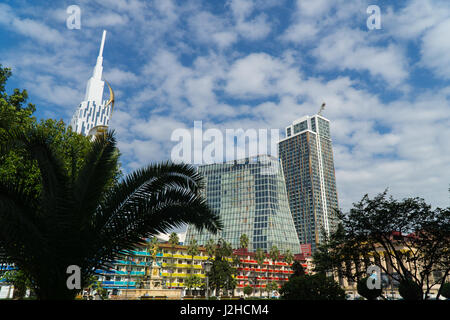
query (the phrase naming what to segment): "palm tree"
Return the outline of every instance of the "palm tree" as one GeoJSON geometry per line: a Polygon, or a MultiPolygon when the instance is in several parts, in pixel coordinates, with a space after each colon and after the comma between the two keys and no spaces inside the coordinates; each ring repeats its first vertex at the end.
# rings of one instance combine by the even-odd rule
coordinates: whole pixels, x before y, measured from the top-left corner
{"type": "MultiPolygon", "coordinates": [[[[118,165],[119,154],[113,132],[107,132],[97,137],[93,141],[81,167],[65,166],[46,132],[38,128],[32,128],[25,131],[10,131],[6,140],[0,147],[0,155],[17,148],[34,160],[40,172],[41,184],[40,191],[25,191],[23,184],[4,179],[0,180],[0,261],[13,263],[29,277],[38,299],[73,299],[86,284],[96,269],[109,269],[115,260],[125,252],[133,250],[142,239],[187,224],[194,224],[198,228],[216,232],[222,226],[219,218],[208,206],[200,191],[204,186],[204,181],[193,166],[182,164],[163,163],[151,165],[131,173],[120,181],[113,181],[118,165]],[[78,266],[80,272],[81,288],[69,289],[67,285],[69,266],[78,266]]],[[[76,163],[76,154],[72,153],[73,163],[76,163]]]]}
{"type": "Polygon", "coordinates": [[[200,253],[199,247],[197,241],[194,239],[193,239],[190,244],[187,251],[188,255],[192,256],[191,257],[191,270],[194,270],[194,257],[200,253]]]}
{"type": "MultiPolygon", "coordinates": [[[[274,245],[270,248],[269,256],[272,261],[273,266],[278,259],[279,259],[280,253],[279,249],[274,245]]],[[[266,288],[268,287],[268,279],[265,281],[267,281],[266,288]]],[[[269,295],[269,290],[268,293],[269,295]]]]}
{"type": "Polygon", "coordinates": [[[288,249],[287,249],[284,255],[284,261],[289,265],[294,261],[294,257],[290,250],[288,249]]]}
{"type": "Polygon", "coordinates": [[[213,239],[209,239],[206,243],[205,247],[208,255],[208,260],[212,260],[213,256],[214,258],[215,251],[217,246],[213,239]]]}
{"type": "MultiPolygon", "coordinates": [[[[264,251],[260,248],[258,248],[255,253],[255,258],[257,262],[261,269],[262,270],[265,258],[266,258],[266,255],[264,251]]],[[[260,284],[260,297],[262,297],[262,289],[260,284]]]]}
{"type": "Polygon", "coordinates": [[[249,239],[247,235],[246,234],[242,234],[240,237],[240,247],[243,249],[247,249],[249,244],[249,239]]]}
{"type": "Polygon", "coordinates": [[[170,286],[172,283],[172,281],[174,270],[176,266],[174,259],[174,251],[176,247],[179,243],[179,237],[177,233],[173,232],[172,232],[169,237],[169,241],[168,241],[171,247],[171,264],[169,265],[170,271],[170,286]]]}
{"type": "Polygon", "coordinates": [[[288,268],[291,265],[294,260],[294,256],[293,255],[289,249],[287,249],[285,253],[283,258],[284,262],[285,262],[288,264],[288,268]]]}
{"type": "Polygon", "coordinates": [[[199,287],[201,280],[199,276],[194,274],[190,274],[192,275],[187,276],[184,282],[184,286],[189,290],[191,297],[193,294],[193,289],[199,287]]]}

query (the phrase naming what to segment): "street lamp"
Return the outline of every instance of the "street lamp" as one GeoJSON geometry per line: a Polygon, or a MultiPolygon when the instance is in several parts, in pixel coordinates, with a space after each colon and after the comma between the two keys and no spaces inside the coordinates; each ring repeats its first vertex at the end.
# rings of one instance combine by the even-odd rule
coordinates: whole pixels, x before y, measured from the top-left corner
{"type": "Polygon", "coordinates": [[[204,271],[205,269],[206,281],[206,299],[209,299],[209,277],[208,273],[211,271],[212,265],[213,263],[210,261],[208,260],[202,263],[202,264],[204,271]]]}

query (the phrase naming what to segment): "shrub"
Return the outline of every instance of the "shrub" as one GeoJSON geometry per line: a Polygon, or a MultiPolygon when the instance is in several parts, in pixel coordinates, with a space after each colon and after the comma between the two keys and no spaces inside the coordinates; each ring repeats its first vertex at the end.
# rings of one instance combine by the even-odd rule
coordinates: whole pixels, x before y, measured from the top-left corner
{"type": "Polygon", "coordinates": [[[423,298],[423,294],[422,289],[418,284],[411,280],[401,280],[399,286],[399,293],[403,299],[408,300],[415,300],[413,301],[422,300],[423,298]]]}
{"type": "Polygon", "coordinates": [[[450,299],[450,283],[444,283],[440,289],[440,292],[442,296],[448,299],[450,299]]]}
{"type": "Polygon", "coordinates": [[[345,291],[333,279],[322,274],[315,274],[313,275],[307,275],[295,277],[291,277],[289,281],[283,285],[279,292],[280,292],[282,298],[288,300],[345,300],[346,296],[345,291]]]}
{"type": "Polygon", "coordinates": [[[368,277],[366,277],[358,281],[357,286],[357,290],[359,295],[360,295],[368,300],[376,300],[377,297],[381,296],[382,292],[382,289],[369,289],[367,286],[367,281],[368,277]]]}
{"type": "Polygon", "coordinates": [[[253,290],[253,288],[252,287],[247,285],[243,290],[244,294],[248,296],[252,294],[253,290]]]}

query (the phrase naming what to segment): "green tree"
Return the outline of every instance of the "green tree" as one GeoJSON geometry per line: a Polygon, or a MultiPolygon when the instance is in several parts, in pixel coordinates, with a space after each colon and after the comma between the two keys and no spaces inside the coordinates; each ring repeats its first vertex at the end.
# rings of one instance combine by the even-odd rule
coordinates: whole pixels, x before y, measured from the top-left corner
{"type": "MultiPolygon", "coordinates": [[[[10,138],[11,132],[20,131],[24,132],[33,128],[42,129],[46,134],[48,139],[52,141],[53,147],[60,156],[65,168],[68,169],[73,167],[79,170],[83,164],[84,158],[89,150],[91,144],[89,138],[79,135],[66,126],[63,121],[57,121],[52,119],[42,120],[39,123],[33,115],[36,109],[32,103],[25,106],[28,95],[26,90],[13,89],[13,94],[9,95],[5,92],[5,86],[8,79],[11,75],[11,69],[0,66],[0,145],[4,143],[10,138]]],[[[29,157],[27,151],[22,148],[14,148],[5,153],[0,154],[0,179],[9,181],[15,184],[20,183],[25,192],[38,196],[41,190],[41,176],[39,171],[39,167],[36,160],[29,157]]],[[[116,181],[120,176],[120,171],[118,166],[115,177],[116,181]]],[[[67,171],[70,177],[72,174],[71,170],[67,171]]]]}
{"type": "MultiPolygon", "coordinates": [[[[234,296],[234,292],[238,282],[237,281],[233,276],[229,277],[228,276],[228,280],[226,282],[224,287],[226,292],[225,291],[225,295],[227,295],[227,297],[230,292],[232,296],[234,296]]],[[[235,274],[235,272],[232,272],[232,274],[235,274]]]]}
{"type": "Polygon", "coordinates": [[[422,288],[420,288],[418,284],[412,280],[401,280],[399,286],[399,293],[401,297],[405,300],[409,300],[416,301],[421,300],[423,299],[423,295],[422,288]]]}
{"type": "Polygon", "coordinates": [[[357,284],[357,291],[359,295],[367,299],[368,300],[375,300],[379,297],[380,297],[382,293],[382,289],[369,289],[367,285],[368,276],[364,278],[360,279],[357,284]]]}
{"type": "Polygon", "coordinates": [[[440,291],[441,295],[444,297],[448,299],[450,299],[450,283],[448,282],[446,283],[445,283],[441,286],[440,291]]]}
{"type": "Polygon", "coordinates": [[[290,276],[292,277],[303,276],[305,275],[305,271],[302,265],[299,261],[295,260],[291,267],[294,273],[290,276]]]}
{"type": "Polygon", "coordinates": [[[217,246],[213,239],[209,239],[206,243],[206,245],[205,246],[208,257],[208,260],[212,260],[214,256],[216,249],[217,246]]]}
{"type": "Polygon", "coordinates": [[[246,294],[247,296],[247,297],[251,295],[253,292],[253,288],[251,286],[247,285],[248,286],[245,286],[243,290],[245,296],[246,294]]]}
{"type": "Polygon", "coordinates": [[[2,275],[0,279],[4,281],[9,284],[12,284],[14,287],[13,295],[13,299],[22,299],[25,297],[27,289],[31,289],[33,286],[31,282],[24,272],[20,270],[11,270],[2,275]]]}
{"type": "Polygon", "coordinates": [[[273,282],[269,282],[266,287],[266,291],[267,291],[269,297],[270,297],[270,293],[274,291],[276,291],[280,288],[279,287],[276,281],[271,281],[273,282]]]}
{"type": "MultiPolygon", "coordinates": [[[[277,246],[273,245],[270,250],[269,252],[269,256],[272,261],[272,264],[275,265],[275,263],[279,260],[280,256],[280,252],[277,246]]],[[[268,285],[268,276],[266,282],[267,280],[266,289],[268,285]]],[[[269,290],[272,291],[274,290],[269,290]]],[[[269,296],[269,293],[268,294],[269,296]]]]}
{"type": "Polygon", "coordinates": [[[98,281],[96,277],[91,277],[90,280],[90,284],[86,287],[94,291],[99,295],[102,300],[107,300],[109,296],[108,293],[107,289],[103,288],[102,283],[99,281],[98,281]]]}
{"type": "Polygon", "coordinates": [[[194,238],[189,245],[188,249],[187,250],[188,255],[192,256],[191,257],[191,265],[192,271],[194,268],[194,260],[195,256],[199,254],[200,252],[199,246],[196,240],[194,238]]]}
{"type": "Polygon", "coordinates": [[[233,284],[233,276],[235,273],[235,268],[232,267],[231,259],[233,252],[231,245],[224,240],[220,238],[216,246],[215,245],[214,259],[212,262],[211,270],[209,273],[209,282],[210,288],[215,288],[216,295],[220,295],[220,290],[223,289],[228,290],[233,284]]]}
{"type": "Polygon", "coordinates": [[[387,196],[387,190],[371,199],[366,194],[359,203],[355,203],[349,213],[345,214],[339,213],[341,223],[337,230],[326,243],[320,246],[313,256],[316,272],[331,272],[336,275],[357,282],[362,278],[366,277],[368,267],[373,264],[377,266],[391,278],[397,278],[405,283],[414,282],[417,288],[424,291],[422,297],[428,298],[430,290],[437,285],[442,285],[448,277],[450,270],[450,253],[448,249],[450,241],[450,208],[443,209],[439,208],[433,210],[422,198],[407,198],[399,201],[387,196]],[[438,278],[432,277],[434,272],[438,272],[444,276],[438,278]]]}
{"type": "Polygon", "coordinates": [[[345,300],[346,296],[345,291],[333,279],[322,274],[315,274],[313,275],[308,275],[293,277],[286,283],[282,287],[279,291],[282,299],[291,300],[345,300]]]}
{"type": "Polygon", "coordinates": [[[294,257],[290,250],[288,248],[285,253],[283,258],[284,262],[285,262],[289,265],[294,261],[294,257]]]}
{"type": "MultiPolygon", "coordinates": [[[[260,248],[258,248],[255,253],[255,258],[260,268],[261,271],[263,269],[264,263],[266,256],[265,252],[260,248]]],[[[262,297],[262,293],[263,289],[261,283],[260,284],[260,289],[259,287],[260,297],[262,297]]],[[[260,273],[260,278],[261,280],[261,277],[262,271],[260,273]]],[[[262,281],[258,281],[260,282],[262,281]]]]}
{"type": "Polygon", "coordinates": [[[201,287],[202,283],[202,281],[200,277],[198,275],[194,274],[191,274],[187,276],[184,282],[185,287],[189,290],[190,294],[191,295],[192,295],[192,291],[193,289],[201,287]]]}
{"type": "Polygon", "coordinates": [[[193,166],[167,163],[151,165],[131,173],[119,182],[111,184],[117,171],[118,153],[114,136],[111,132],[98,136],[91,145],[79,170],[74,163],[67,169],[52,140],[43,128],[33,128],[25,130],[14,130],[8,133],[8,138],[1,145],[0,154],[4,155],[11,150],[22,149],[30,160],[36,161],[40,175],[40,192],[24,188],[22,183],[2,178],[0,182],[0,261],[11,262],[27,275],[39,299],[73,299],[80,290],[70,290],[66,284],[68,266],[75,265],[81,269],[81,287],[85,287],[89,278],[96,269],[107,269],[124,251],[131,250],[145,237],[157,234],[184,223],[193,224],[198,228],[216,232],[221,226],[219,218],[208,206],[200,191],[204,186],[203,179],[193,166]]]}
{"type": "Polygon", "coordinates": [[[169,266],[170,272],[170,286],[172,285],[173,279],[173,274],[175,270],[176,266],[174,258],[174,252],[176,247],[179,243],[179,238],[177,233],[173,232],[172,232],[169,237],[169,241],[168,241],[171,248],[171,262],[169,266]]]}
{"type": "Polygon", "coordinates": [[[270,258],[274,264],[278,260],[280,256],[280,252],[278,248],[275,245],[271,247],[269,254],[270,258]]]}
{"type": "Polygon", "coordinates": [[[247,235],[246,234],[242,234],[240,237],[240,247],[243,249],[247,249],[249,244],[249,239],[247,235]]]}
{"type": "Polygon", "coordinates": [[[241,260],[239,256],[234,254],[232,256],[232,263],[235,268],[239,267],[241,264],[241,260]]]}

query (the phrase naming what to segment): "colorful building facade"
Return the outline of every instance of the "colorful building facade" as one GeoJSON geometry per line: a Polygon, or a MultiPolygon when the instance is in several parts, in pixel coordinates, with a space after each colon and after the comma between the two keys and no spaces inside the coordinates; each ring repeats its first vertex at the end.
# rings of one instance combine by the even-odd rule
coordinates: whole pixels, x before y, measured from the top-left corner
{"type": "MultiPolygon", "coordinates": [[[[118,296],[125,299],[139,296],[136,292],[148,293],[152,291],[170,292],[174,290],[179,290],[182,296],[188,292],[186,280],[190,275],[197,275],[201,282],[207,282],[203,264],[208,258],[212,261],[213,257],[209,257],[205,248],[200,245],[198,254],[193,256],[188,254],[189,247],[184,245],[173,246],[168,243],[158,243],[159,251],[154,255],[150,247],[144,244],[139,246],[128,254],[115,261],[114,266],[108,270],[97,270],[96,274],[103,288],[107,289],[112,296],[118,296]]],[[[276,282],[279,288],[288,280],[289,275],[293,273],[289,264],[284,261],[281,255],[278,260],[272,261],[267,255],[263,265],[259,266],[255,258],[255,253],[241,249],[234,250],[234,254],[239,260],[239,264],[235,266],[236,270],[234,278],[238,281],[233,295],[244,296],[243,288],[248,285],[254,289],[253,295],[268,295],[266,288],[268,283],[276,282]]],[[[293,259],[300,261],[306,270],[310,273],[310,258],[297,253],[293,259]]],[[[205,295],[204,288],[193,288],[198,295],[205,295]]]]}

